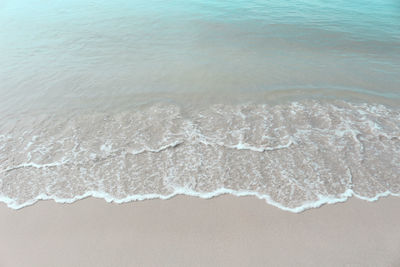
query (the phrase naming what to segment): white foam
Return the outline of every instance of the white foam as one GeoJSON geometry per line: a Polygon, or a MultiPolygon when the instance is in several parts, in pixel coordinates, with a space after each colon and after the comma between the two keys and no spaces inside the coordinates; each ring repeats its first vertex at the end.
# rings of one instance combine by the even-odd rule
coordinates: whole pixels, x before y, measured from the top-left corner
{"type": "Polygon", "coordinates": [[[46,168],[60,166],[68,162],[63,160],[61,161],[55,162],[43,164],[39,164],[34,162],[30,162],[21,164],[5,169],[2,171],[0,173],[3,172],[7,172],[18,169],[30,167],[39,169],[42,168],[46,168]]]}
{"type": "Polygon", "coordinates": [[[368,201],[374,201],[384,196],[398,196],[399,144],[400,128],[398,123],[399,111],[381,106],[373,113],[374,107],[344,102],[337,104],[308,101],[273,106],[261,105],[231,106],[219,105],[199,114],[182,115],[176,106],[156,106],[156,119],[152,107],[121,115],[104,122],[103,114],[76,118],[75,123],[57,124],[57,129],[50,123],[41,128],[32,123],[32,132],[26,132],[26,125],[22,123],[20,133],[17,126],[0,135],[0,176],[2,201],[12,208],[21,208],[42,199],[50,199],[63,203],[70,203],[83,198],[92,196],[118,203],[156,198],[167,199],[176,195],[185,195],[208,198],[224,194],[239,196],[255,196],[278,208],[292,212],[298,212],[326,204],[342,202],[353,196],[368,201]],[[86,190],[85,194],[74,195],[75,185],[79,192],[86,190]],[[102,121],[86,127],[88,121],[102,121]],[[59,181],[68,184],[57,189],[59,181]],[[58,195],[71,195],[71,198],[59,198],[58,195]],[[69,132],[69,127],[76,127],[75,131],[69,132]],[[30,192],[30,187],[23,188],[27,185],[35,187],[30,192]],[[106,129],[105,135],[97,135],[106,129]],[[170,192],[164,196],[158,192],[170,192]],[[36,197],[32,192],[41,192],[36,197]],[[354,184],[351,171],[355,174],[354,184]],[[139,192],[151,192],[146,195],[139,192]]]}
{"type": "Polygon", "coordinates": [[[160,152],[169,148],[173,148],[185,142],[182,140],[178,140],[176,141],[171,143],[160,147],[156,149],[153,149],[146,146],[143,148],[139,150],[134,150],[130,151],[131,154],[136,155],[147,152],[151,152],[156,153],[160,152]]]}
{"type": "Polygon", "coordinates": [[[295,213],[299,213],[312,208],[318,208],[324,205],[344,202],[353,197],[370,202],[374,202],[383,197],[393,196],[400,197],[400,194],[393,193],[389,191],[382,192],[377,194],[373,197],[368,198],[354,193],[352,189],[348,189],[337,197],[320,195],[317,200],[303,203],[303,205],[293,208],[287,207],[275,201],[268,195],[250,191],[240,191],[222,188],[209,192],[198,192],[191,190],[179,188],[169,195],[154,194],[132,195],[121,199],[116,198],[105,192],[97,191],[88,191],[81,195],[74,196],[73,198],[62,198],[44,194],[41,194],[34,198],[24,203],[17,203],[15,200],[3,195],[0,195],[0,202],[5,203],[8,207],[17,210],[32,205],[41,200],[53,200],[58,203],[70,204],[89,197],[103,199],[107,202],[111,203],[111,202],[120,204],[135,201],[140,201],[156,199],[166,200],[179,195],[183,195],[202,198],[203,199],[209,199],[227,194],[239,197],[253,196],[266,201],[269,204],[282,210],[295,213]]]}
{"type": "Polygon", "coordinates": [[[239,143],[235,145],[230,145],[220,144],[223,146],[235,149],[242,150],[249,150],[257,152],[261,152],[277,150],[289,148],[291,145],[295,143],[292,138],[291,138],[287,144],[275,146],[273,147],[266,146],[262,146],[258,147],[254,146],[244,143],[239,143]]]}

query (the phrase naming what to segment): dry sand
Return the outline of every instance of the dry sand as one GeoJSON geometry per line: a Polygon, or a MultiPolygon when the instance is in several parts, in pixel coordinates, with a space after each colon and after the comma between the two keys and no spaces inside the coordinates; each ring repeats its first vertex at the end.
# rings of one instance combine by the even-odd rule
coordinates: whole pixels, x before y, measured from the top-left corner
{"type": "Polygon", "coordinates": [[[154,200],[124,204],[109,204],[102,200],[90,198],[71,204],[57,204],[52,201],[42,201],[33,206],[16,211],[8,208],[2,203],[0,207],[0,266],[42,266],[188,266],[400,266],[400,199],[392,197],[380,200],[374,203],[353,199],[345,203],[325,206],[298,214],[282,211],[255,198],[224,196],[209,200],[181,196],[168,200],[154,200]]]}

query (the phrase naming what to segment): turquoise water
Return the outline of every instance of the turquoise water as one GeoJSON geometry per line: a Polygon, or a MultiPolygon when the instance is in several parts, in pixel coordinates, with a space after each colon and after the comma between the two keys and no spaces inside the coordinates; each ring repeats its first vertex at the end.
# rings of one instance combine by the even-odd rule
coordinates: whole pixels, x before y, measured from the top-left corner
{"type": "Polygon", "coordinates": [[[394,98],[399,97],[400,71],[400,8],[397,1],[267,1],[103,1],[2,1],[0,5],[0,76],[2,83],[0,90],[8,103],[2,103],[4,110],[20,110],[30,106],[34,109],[52,105],[82,107],[88,102],[79,102],[82,97],[100,105],[107,105],[112,97],[114,106],[121,105],[119,98],[134,100],[138,93],[169,92],[187,93],[194,92],[220,92],[227,93],[289,90],[294,88],[313,89],[348,92],[362,92],[394,98]],[[38,104],[34,108],[32,98],[38,104]]]}
{"type": "Polygon", "coordinates": [[[370,37],[374,39],[386,38],[398,40],[400,31],[400,4],[395,0],[351,1],[316,1],[312,0],[300,1],[221,1],[196,1],[192,0],[168,1],[128,1],[124,0],[110,1],[99,0],[95,1],[28,1],[24,0],[12,1],[3,0],[1,4],[3,22],[24,19],[33,22],[51,23],[57,20],[66,22],[70,20],[71,25],[90,23],[107,23],[108,20],[130,18],[131,22],[127,26],[135,25],[135,18],[144,21],[165,20],[186,22],[200,20],[229,23],[251,21],[268,24],[291,24],[307,26],[330,30],[355,34],[359,37],[370,37]]]}
{"type": "Polygon", "coordinates": [[[400,7],[399,1],[258,1],[211,1],[189,0],[170,1],[40,0],[0,0],[0,200],[13,208],[21,208],[42,199],[53,199],[59,202],[71,202],[89,196],[101,197],[109,201],[122,202],[155,198],[165,199],[180,193],[207,198],[227,193],[240,196],[253,195],[285,210],[296,212],[330,203],[341,202],[352,196],[371,201],[383,196],[400,196],[400,7]]]}

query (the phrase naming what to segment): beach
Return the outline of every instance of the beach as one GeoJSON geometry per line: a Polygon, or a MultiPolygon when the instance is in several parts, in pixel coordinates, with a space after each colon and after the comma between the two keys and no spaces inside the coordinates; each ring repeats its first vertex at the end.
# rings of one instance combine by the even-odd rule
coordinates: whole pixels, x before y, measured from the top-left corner
{"type": "Polygon", "coordinates": [[[400,5],[395,1],[333,0],[264,1],[252,0],[173,0],[79,0],[57,1],[29,0],[2,0],[0,8],[0,267],[47,266],[369,266],[400,267],[400,5]]]}
{"type": "Polygon", "coordinates": [[[79,201],[73,204],[58,204],[51,201],[42,201],[32,206],[17,210],[8,209],[4,204],[0,208],[0,267],[16,266],[149,266],[363,266],[395,267],[400,265],[400,229],[399,220],[400,200],[394,197],[384,198],[372,203],[356,199],[352,199],[344,203],[329,205],[296,214],[281,210],[253,197],[235,197],[226,195],[207,200],[184,196],[179,196],[167,201],[159,200],[152,200],[118,204],[107,203],[103,200],[91,198],[79,201]]]}

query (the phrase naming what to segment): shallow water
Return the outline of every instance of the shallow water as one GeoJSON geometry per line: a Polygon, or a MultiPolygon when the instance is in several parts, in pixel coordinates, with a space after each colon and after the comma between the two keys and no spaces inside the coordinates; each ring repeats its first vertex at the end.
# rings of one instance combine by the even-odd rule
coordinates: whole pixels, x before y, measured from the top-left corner
{"type": "Polygon", "coordinates": [[[186,194],[208,197],[224,193],[240,195],[255,195],[283,209],[296,211],[344,200],[353,195],[368,200],[374,200],[383,195],[400,195],[400,5],[395,1],[330,1],[229,1],[35,1],[0,1],[0,198],[12,208],[19,208],[33,203],[40,198],[68,202],[90,195],[118,202],[158,197],[167,198],[176,194],[186,194]]]}

